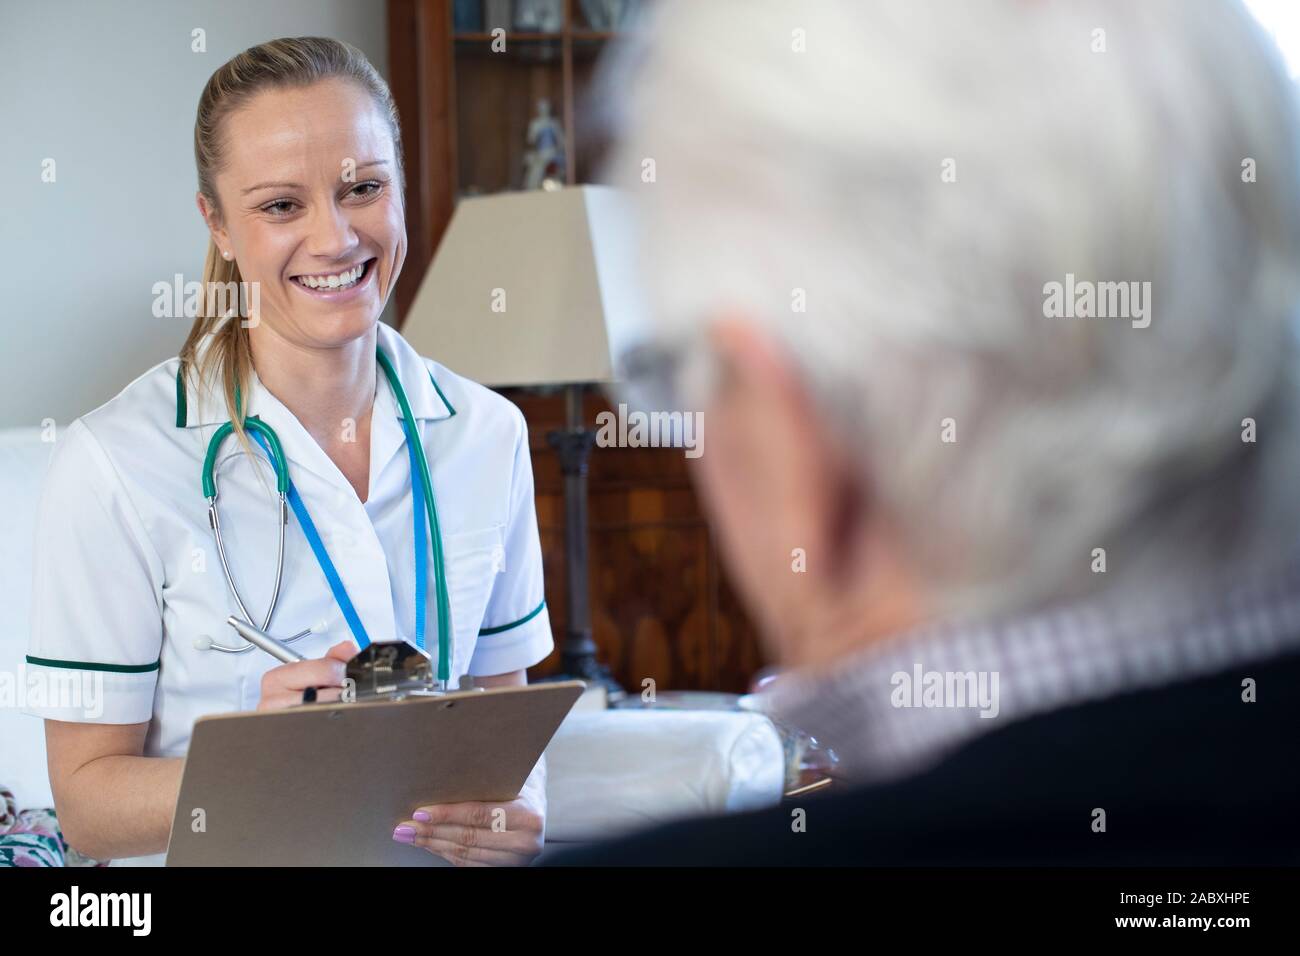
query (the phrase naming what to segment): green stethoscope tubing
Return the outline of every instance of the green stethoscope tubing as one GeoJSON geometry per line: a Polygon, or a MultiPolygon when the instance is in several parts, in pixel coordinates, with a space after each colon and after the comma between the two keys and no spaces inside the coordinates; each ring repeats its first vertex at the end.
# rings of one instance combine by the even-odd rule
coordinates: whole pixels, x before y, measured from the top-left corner
{"type": "Polygon", "coordinates": [[[438,678],[445,685],[450,679],[450,603],[441,533],[434,492],[425,451],[416,430],[415,418],[406,395],[393,366],[382,350],[377,348],[376,357],[389,382],[401,408],[407,440],[414,448],[427,516],[429,521],[434,563],[435,594],[439,649],[438,678]]]}
{"type": "MultiPolygon", "coordinates": [[[[450,678],[450,654],[451,626],[450,603],[442,538],[435,496],[426,454],[418,433],[410,404],[391,361],[381,349],[376,348],[376,359],[392,389],[403,415],[403,429],[408,443],[415,453],[411,457],[416,466],[413,484],[418,480],[430,529],[432,547],[439,654],[438,679],[445,687],[450,678]]],[[[275,475],[281,510],[280,542],[275,587],[262,629],[268,626],[278,598],[284,551],[283,529],[287,523],[286,497],[290,489],[287,463],[280,440],[271,426],[255,417],[244,417],[244,429],[264,439],[275,475]]],[[[234,584],[225,555],[216,508],[217,490],[215,478],[215,461],[222,445],[234,430],[233,422],[226,422],[218,428],[209,442],[202,469],[202,491],[209,504],[209,519],[216,538],[222,565],[236,601],[251,625],[253,621],[234,584]]],[[[236,386],[236,407],[242,409],[242,403],[236,386]]]]}
{"type": "MultiPolygon", "coordinates": [[[[260,434],[269,444],[272,454],[272,464],[277,478],[277,492],[282,496],[288,493],[288,473],[281,444],[274,430],[259,419],[246,416],[244,423],[245,430],[260,434]]],[[[221,446],[234,429],[233,423],[229,421],[220,426],[210,441],[204,461],[202,479],[204,497],[210,500],[216,498],[216,492],[214,475],[215,460],[221,446]]],[[[238,391],[235,402],[239,403],[238,391]]]]}

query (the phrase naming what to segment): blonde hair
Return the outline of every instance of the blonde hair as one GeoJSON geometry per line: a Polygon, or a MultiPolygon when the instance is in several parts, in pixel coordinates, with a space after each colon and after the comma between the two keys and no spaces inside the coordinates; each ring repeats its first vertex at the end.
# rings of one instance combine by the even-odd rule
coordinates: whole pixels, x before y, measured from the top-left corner
{"type": "MultiPolygon", "coordinates": [[[[220,217],[222,213],[214,181],[223,164],[226,144],[221,126],[227,116],[267,89],[307,86],[333,77],[353,80],[369,93],[389,123],[393,139],[399,183],[404,191],[399,118],[388,86],[363,53],[348,44],[326,37],[280,38],[249,48],[226,62],[211,75],[200,97],[195,124],[194,145],[199,190],[220,217]]],[[[252,364],[248,330],[241,321],[219,314],[215,306],[220,298],[206,292],[200,299],[197,317],[180,352],[183,384],[188,384],[192,374],[199,383],[220,381],[227,410],[238,440],[251,453],[244,430],[239,383],[249,381],[252,364]],[[207,349],[200,348],[210,336],[207,349]]],[[[237,262],[225,260],[210,237],[203,272],[203,289],[242,289],[242,279],[237,262]]]]}

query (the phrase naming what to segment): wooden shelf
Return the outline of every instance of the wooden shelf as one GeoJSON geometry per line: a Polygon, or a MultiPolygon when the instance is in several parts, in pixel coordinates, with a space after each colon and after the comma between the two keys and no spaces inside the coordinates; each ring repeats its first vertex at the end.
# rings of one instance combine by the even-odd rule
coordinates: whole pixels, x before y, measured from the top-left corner
{"type": "MultiPolygon", "coordinates": [[[[550,33],[505,31],[507,44],[512,42],[561,41],[567,37],[576,40],[611,40],[626,34],[614,31],[595,31],[574,29],[550,33]]],[[[458,32],[453,34],[453,39],[458,42],[466,41],[489,42],[497,38],[491,32],[458,32]]]]}
{"type": "MultiPolygon", "coordinates": [[[[565,131],[567,182],[584,182],[597,167],[603,150],[585,95],[604,44],[626,34],[575,27],[572,0],[565,5],[565,29],[554,33],[506,31],[506,53],[492,52],[490,31],[454,31],[451,0],[389,0],[390,83],[401,117],[407,185],[408,255],[395,292],[399,322],[405,316],[460,197],[472,187],[485,194],[519,187],[527,128],[538,99],[548,98],[565,131]]],[[[624,686],[635,689],[649,676],[662,688],[743,691],[764,661],[755,629],[728,585],[690,479],[693,465],[678,448],[595,448],[589,465],[591,620],[601,656],[624,686]]],[[[558,652],[537,668],[538,675],[555,671],[566,624],[563,480],[546,435],[564,422],[564,395],[506,388],[501,391],[521,408],[527,421],[549,612],[558,652]]],[[[594,391],[584,404],[588,423],[610,405],[594,391]]]]}

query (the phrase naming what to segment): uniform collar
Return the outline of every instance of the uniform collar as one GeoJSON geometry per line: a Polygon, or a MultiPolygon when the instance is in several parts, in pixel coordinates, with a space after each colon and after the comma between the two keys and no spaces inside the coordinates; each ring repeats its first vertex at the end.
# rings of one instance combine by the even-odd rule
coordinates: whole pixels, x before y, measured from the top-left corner
{"type": "MultiPolygon", "coordinates": [[[[377,333],[379,346],[390,359],[405,392],[415,419],[435,421],[455,416],[456,410],[445,396],[422,358],[395,329],[380,322],[377,333]]],[[[178,367],[176,385],[177,427],[193,428],[224,424],[229,418],[225,401],[218,383],[198,382],[192,373],[183,381],[178,367]]],[[[258,414],[264,405],[284,407],[260,385],[255,372],[250,394],[244,397],[249,415],[258,414]]],[[[388,390],[387,380],[382,371],[377,370],[377,390],[381,392],[388,390]]],[[[405,417],[394,395],[393,403],[398,420],[405,417]]],[[[203,355],[209,346],[209,339],[199,344],[199,355],[203,355]]]]}
{"type": "MultiPolygon", "coordinates": [[[[244,397],[246,414],[260,419],[274,430],[290,463],[322,478],[346,498],[352,491],[343,474],[292,413],[276,396],[263,386],[254,371],[248,393],[244,397]]],[[[456,415],[456,409],[445,397],[424,360],[395,330],[381,323],[378,328],[378,345],[391,360],[416,421],[441,421],[456,415]]],[[[370,493],[372,498],[383,471],[403,445],[406,436],[401,421],[405,417],[382,369],[377,369],[376,396],[371,419],[370,493]]],[[[210,383],[198,384],[192,376],[183,392],[179,369],[177,375],[178,427],[197,428],[222,425],[229,419],[221,390],[210,383]]],[[[220,454],[218,462],[241,451],[236,443],[230,440],[220,454]]]]}

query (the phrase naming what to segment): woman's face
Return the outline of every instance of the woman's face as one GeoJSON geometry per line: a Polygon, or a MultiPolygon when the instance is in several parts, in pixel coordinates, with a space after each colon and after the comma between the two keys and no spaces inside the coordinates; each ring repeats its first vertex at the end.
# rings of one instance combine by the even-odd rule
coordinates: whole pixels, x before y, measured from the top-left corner
{"type": "Polygon", "coordinates": [[[268,331],[302,348],[329,348],[351,342],[373,328],[402,268],[406,249],[404,214],[393,138],[386,119],[369,95],[355,82],[333,78],[304,87],[264,91],[225,118],[223,126],[224,166],[214,179],[222,214],[216,218],[201,195],[198,201],[220,250],[231,253],[245,282],[257,283],[261,309],[251,330],[255,337],[268,331]]]}

